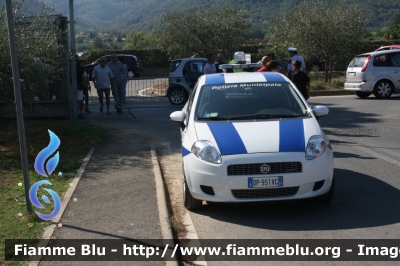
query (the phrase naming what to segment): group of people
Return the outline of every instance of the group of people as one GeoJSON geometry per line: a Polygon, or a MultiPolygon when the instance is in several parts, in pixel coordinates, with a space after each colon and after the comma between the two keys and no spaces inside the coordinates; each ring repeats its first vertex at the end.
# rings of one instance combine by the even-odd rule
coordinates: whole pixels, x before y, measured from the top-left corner
{"type": "MultiPolygon", "coordinates": [[[[291,57],[288,63],[287,70],[288,68],[288,78],[291,79],[307,101],[310,97],[310,80],[308,76],[305,71],[306,67],[305,63],[304,58],[298,55],[297,48],[289,47],[288,51],[291,57]]],[[[231,69],[219,69],[220,64],[225,64],[223,54],[218,54],[216,58],[214,54],[208,54],[207,59],[208,61],[204,68],[204,74],[220,73],[225,71],[229,73],[234,71],[231,69]],[[217,61],[215,64],[215,59],[217,61]]],[[[263,72],[270,71],[274,72],[283,73],[283,65],[280,61],[274,60],[274,53],[269,52],[260,60],[261,68],[256,71],[259,72],[263,72]]]]}
{"type": "MultiPolygon", "coordinates": [[[[297,48],[289,47],[288,51],[291,57],[288,63],[287,70],[288,68],[288,77],[296,86],[302,94],[307,101],[310,97],[310,81],[309,76],[305,73],[306,67],[305,62],[303,57],[299,56],[298,53],[297,48]]],[[[273,60],[273,54],[269,52],[265,54],[261,61],[262,67],[257,72],[271,71],[283,73],[283,64],[281,67],[279,61],[273,60]]]]}
{"type": "MultiPolygon", "coordinates": [[[[122,103],[125,102],[126,96],[126,87],[128,75],[128,69],[122,56],[118,61],[117,55],[114,52],[111,56],[111,61],[107,63],[106,57],[101,57],[99,64],[94,67],[92,75],[93,84],[96,89],[99,98],[100,106],[99,111],[103,113],[104,107],[103,100],[106,99],[106,113],[111,115],[110,108],[110,92],[112,93],[115,103],[115,108],[119,114],[122,112],[122,103]]],[[[91,113],[88,107],[89,100],[88,93],[91,89],[89,81],[89,76],[84,69],[85,62],[83,60],[79,60],[77,66],[77,83],[78,87],[77,94],[78,98],[79,118],[84,120],[83,113],[84,108],[87,113],[91,113]],[[83,98],[85,99],[85,103],[83,102],[83,98]],[[86,103],[86,108],[84,107],[86,103]]]]}

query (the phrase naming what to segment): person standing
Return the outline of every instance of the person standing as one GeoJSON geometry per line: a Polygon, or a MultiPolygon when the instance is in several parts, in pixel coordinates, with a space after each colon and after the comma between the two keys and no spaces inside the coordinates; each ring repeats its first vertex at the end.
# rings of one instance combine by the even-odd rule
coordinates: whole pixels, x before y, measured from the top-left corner
{"type": "Polygon", "coordinates": [[[91,113],[92,112],[88,109],[89,97],[89,91],[91,91],[90,83],[89,80],[89,76],[87,72],[84,68],[85,64],[85,61],[83,60],[79,60],[78,62],[80,66],[83,69],[84,73],[84,84],[83,91],[85,112],[87,113],[91,113]]]}
{"type": "Polygon", "coordinates": [[[110,114],[109,108],[110,106],[110,86],[113,90],[114,84],[113,80],[114,76],[111,70],[106,64],[107,64],[107,60],[105,57],[101,57],[100,60],[100,64],[96,66],[93,70],[92,76],[93,82],[98,94],[100,103],[100,112],[103,112],[103,95],[105,96],[106,100],[107,114],[110,114]]]}
{"type": "Polygon", "coordinates": [[[111,70],[113,74],[114,77],[112,89],[112,93],[114,97],[115,107],[118,113],[122,113],[122,103],[121,105],[122,99],[121,101],[122,95],[122,81],[120,78],[123,74],[125,77],[125,72],[123,64],[119,61],[117,60],[117,56],[114,52],[111,56],[111,61],[107,63],[107,65],[111,70]]]}
{"type": "Polygon", "coordinates": [[[208,53],[207,59],[208,61],[204,68],[204,74],[211,74],[216,73],[216,68],[214,62],[215,64],[215,55],[210,53],[209,55],[208,53]]]}
{"type": "Polygon", "coordinates": [[[307,101],[310,97],[310,81],[309,77],[306,73],[301,70],[302,68],[302,62],[299,60],[294,60],[292,64],[295,73],[293,74],[292,81],[300,92],[301,92],[303,96],[307,101]]]}
{"type": "Polygon", "coordinates": [[[300,70],[305,73],[306,71],[306,65],[303,57],[299,56],[298,53],[297,48],[291,47],[289,47],[288,50],[291,57],[291,58],[288,63],[288,78],[291,79],[295,71],[294,71],[293,67],[293,63],[295,60],[299,60],[302,64],[302,66],[300,70]]]}
{"type": "Polygon", "coordinates": [[[256,71],[259,72],[263,72],[267,71],[267,63],[271,61],[272,60],[268,57],[270,56],[264,56],[261,60],[260,62],[261,66],[261,68],[256,71]]]}
{"type": "Polygon", "coordinates": [[[128,80],[126,79],[128,76],[128,68],[126,64],[124,62],[124,57],[120,57],[119,60],[123,65],[124,69],[124,75],[121,75],[122,83],[122,98],[121,96],[122,103],[125,103],[126,99],[126,87],[128,80]]]}
{"type": "Polygon", "coordinates": [[[216,58],[217,62],[215,65],[216,69],[216,73],[221,73],[225,72],[221,69],[219,69],[219,66],[223,64],[225,64],[224,59],[224,55],[220,53],[219,53],[216,58]]]}
{"type": "Polygon", "coordinates": [[[278,61],[274,60],[269,61],[266,65],[266,71],[271,72],[275,72],[280,73],[281,69],[281,68],[278,61]]]}
{"type": "Polygon", "coordinates": [[[83,112],[84,107],[83,98],[83,93],[85,85],[85,79],[83,66],[82,68],[79,61],[76,63],[77,79],[77,92],[78,108],[79,112],[78,117],[80,119],[84,119],[83,112]]]}

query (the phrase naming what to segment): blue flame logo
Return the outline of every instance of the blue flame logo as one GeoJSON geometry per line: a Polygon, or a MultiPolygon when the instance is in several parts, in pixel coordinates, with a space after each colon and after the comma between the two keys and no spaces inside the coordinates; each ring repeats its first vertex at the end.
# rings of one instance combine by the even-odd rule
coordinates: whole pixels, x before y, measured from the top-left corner
{"type": "Polygon", "coordinates": [[[56,153],[53,157],[49,159],[46,165],[47,173],[46,172],[44,168],[44,164],[46,160],[50,155],[56,151],[60,144],[60,140],[52,131],[48,130],[50,137],[50,141],[49,145],[45,148],[37,155],[34,166],[37,173],[43,176],[44,177],[48,177],[55,169],[58,164],[59,160],[59,152],[56,153]]]}
{"type": "MultiPolygon", "coordinates": [[[[50,137],[50,141],[49,145],[45,148],[37,155],[34,166],[37,173],[44,177],[48,177],[55,169],[58,164],[59,160],[59,152],[58,152],[46,162],[47,157],[48,158],[56,151],[60,144],[60,140],[52,131],[48,130],[50,137]],[[45,168],[45,162],[46,164],[46,171],[45,168]]],[[[43,214],[37,211],[35,211],[38,216],[44,220],[50,220],[57,216],[61,210],[61,201],[59,195],[51,189],[43,188],[52,196],[54,203],[54,211],[50,214],[43,214]]],[[[38,190],[41,185],[45,184],[52,185],[49,181],[45,180],[41,180],[32,185],[29,191],[29,196],[30,200],[34,206],[41,209],[45,208],[40,202],[37,195],[38,190]]],[[[42,194],[42,198],[45,203],[49,204],[51,203],[48,197],[42,194]]]]}

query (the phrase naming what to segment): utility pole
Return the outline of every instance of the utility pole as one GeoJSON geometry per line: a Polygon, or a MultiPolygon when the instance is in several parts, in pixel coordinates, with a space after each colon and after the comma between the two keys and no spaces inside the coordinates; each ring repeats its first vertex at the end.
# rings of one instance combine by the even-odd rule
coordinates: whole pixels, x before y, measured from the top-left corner
{"type": "Polygon", "coordinates": [[[72,55],[71,62],[71,67],[70,65],[71,72],[72,86],[70,90],[70,105],[72,110],[71,113],[71,118],[74,120],[78,119],[78,114],[77,93],[77,82],[76,61],[76,49],[75,44],[74,17],[73,0],[69,0],[70,26],[70,50],[72,55]]]}
{"type": "Polygon", "coordinates": [[[28,214],[31,215],[33,210],[32,209],[32,204],[29,198],[30,181],[29,176],[29,171],[27,154],[25,132],[24,123],[22,102],[20,84],[19,70],[17,56],[14,27],[13,18],[13,14],[11,0],[5,0],[6,14],[8,25],[9,40],[12,70],[15,99],[18,130],[21,158],[22,169],[23,171],[24,183],[25,197],[27,209],[28,214]]]}

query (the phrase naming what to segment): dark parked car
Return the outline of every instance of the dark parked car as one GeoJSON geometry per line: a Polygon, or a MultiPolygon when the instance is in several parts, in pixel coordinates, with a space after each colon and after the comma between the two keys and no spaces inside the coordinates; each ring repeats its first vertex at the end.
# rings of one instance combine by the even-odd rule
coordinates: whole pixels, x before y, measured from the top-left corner
{"type": "Polygon", "coordinates": [[[316,56],[314,59],[313,63],[312,61],[311,64],[310,71],[315,72],[325,71],[325,60],[324,62],[322,56],[316,56]]]}
{"type": "MultiPolygon", "coordinates": [[[[123,57],[124,59],[124,64],[126,64],[128,68],[128,73],[130,78],[137,77],[139,77],[143,72],[144,71],[143,67],[136,56],[132,55],[122,54],[117,54],[117,58],[123,57]]],[[[91,81],[91,77],[94,67],[99,64],[99,62],[100,58],[94,62],[85,66],[85,70],[89,73],[90,77],[91,81]]],[[[104,58],[105,56],[108,61],[111,61],[111,55],[105,55],[104,58]]]]}

